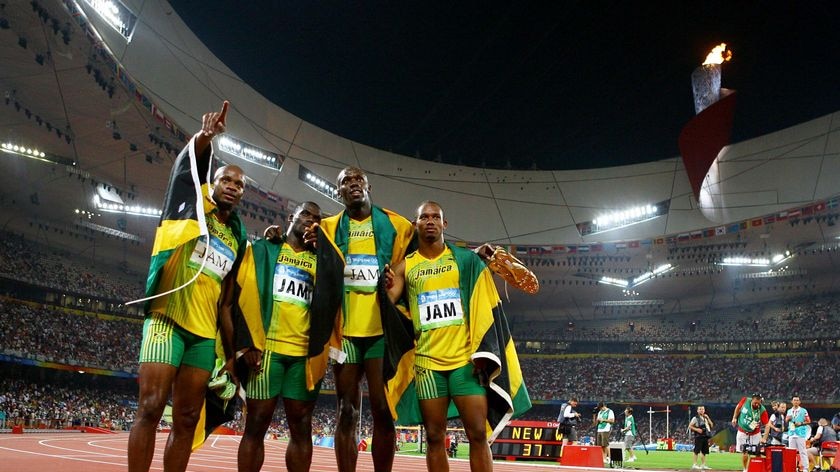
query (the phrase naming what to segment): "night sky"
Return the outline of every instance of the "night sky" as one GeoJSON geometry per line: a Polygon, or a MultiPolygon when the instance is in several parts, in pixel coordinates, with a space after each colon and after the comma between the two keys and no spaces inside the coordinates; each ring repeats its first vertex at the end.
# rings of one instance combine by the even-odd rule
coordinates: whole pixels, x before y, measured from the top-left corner
{"type": "Polygon", "coordinates": [[[734,138],[737,142],[840,110],[840,2],[640,2],[557,1],[553,2],[361,2],[357,1],[237,2],[214,0],[172,0],[174,8],[207,47],[255,89],[286,110],[338,135],[397,153],[450,163],[500,168],[579,169],[652,161],[678,156],[678,133],[694,113],[690,75],[716,43],[727,42],[735,57],[723,67],[723,87],[738,90],[734,138]]]}

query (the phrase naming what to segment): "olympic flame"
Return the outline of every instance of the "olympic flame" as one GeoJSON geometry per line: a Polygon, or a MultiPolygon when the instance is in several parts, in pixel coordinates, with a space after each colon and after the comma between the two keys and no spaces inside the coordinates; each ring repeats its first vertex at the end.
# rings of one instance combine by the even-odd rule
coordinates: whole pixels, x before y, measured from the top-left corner
{"type": "Polygon", "coordinates": [[[705,60],[702,65],[706,65],[721,64],[726,61],[729,61],[732,57],[732,51],[726,49],[726,43],[721,43],[713,48],[711,52],[707,55],[705,60]]]}

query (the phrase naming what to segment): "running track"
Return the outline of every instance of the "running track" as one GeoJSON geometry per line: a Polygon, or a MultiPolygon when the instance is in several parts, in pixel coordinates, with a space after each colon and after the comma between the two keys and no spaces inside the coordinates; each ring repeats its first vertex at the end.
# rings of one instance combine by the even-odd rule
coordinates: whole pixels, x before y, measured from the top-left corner
{"type": "MultiPolygon", "coordinates": [[[[126,470],[127,433],[109,435],[77,433],[44,434],[27,433],[22,435],[0,434],[0,470],[7,472],[41,472],[46,471],[69,472],[113,472],[126,470]]],[[[236,471],[236,455],[239,442],[239,436],[219,436],[213,435],[202,448],[192,454],[188,472],[213,472],[236,471]]],[[[533,464],[497,461],[494,466],[495,472],[579,472],[586,469],[559,466],[555,463],[533,464]]],[[[284,455],[286,442],[268,440],[265,445],[266,458],[262,471],[285,471],[284,455]]],[[[328,448],[314,447],[311,472],[332,472],[336,470],[334,451],[328,448]]],[[[425,457],[396,455],[394,470],[401,472],[426,471],[425,457]]],[[[159,433],[151,471],[162,471],[162,454],[167,435],[159,433]]],[[[357,472],[373,472],[370,453],[360,453],[357,472]]],[[[455,472],[469,472],[469,465],[467,461],[450,459],[450,471],[455,472]]],[[[604,472],[611,469],[591,469],[604,472]]]]}

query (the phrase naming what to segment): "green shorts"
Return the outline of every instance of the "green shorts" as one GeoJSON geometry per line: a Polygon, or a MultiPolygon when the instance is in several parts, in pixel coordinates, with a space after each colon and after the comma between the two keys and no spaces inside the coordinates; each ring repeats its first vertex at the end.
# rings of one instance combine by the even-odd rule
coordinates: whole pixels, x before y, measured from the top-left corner
{"type": "Polygon", "coordinates": [[[321,381],[316,385],[314,390],[310,392],[306,387],[306,356],[290,356],[278,354],[270,351],[265,351],[263,356],[262,371],[258,373],[252,372],[249,376],[246,387],[246,397],[259,400],[265,400],[280,396],[293,400],[306,401],[315,401],[320,391],[321,381]]]}
{"type": "Polygon", "coordinates": [[[171,319],[163,315],[152,313],[145,318],[139,358],[139,363],[163,363],[175,366],[187,365],[212,372],[215,365],[216,354],[215,349],[216,340],[198,336],[189,332],[178,325],[171,319]]]}
{"type": "Polygon", "coordinates": [[[384,357],[384,336],[380,336],[364,337],[346,337],[342,338],[342,351],[346,353],[347,357],[344,364],[361,364],[364,360],[382,358],[384,357]]]}
{"type": "Polygon", "coordinates": [[[481,386],[473,373],[473,364],[469,363],[457,369],[445,371],[437,371],[415,367],[415,383],[418,400],[428,400],[437,398],[476,395],[486,396],[485,387],[481,386]]]}

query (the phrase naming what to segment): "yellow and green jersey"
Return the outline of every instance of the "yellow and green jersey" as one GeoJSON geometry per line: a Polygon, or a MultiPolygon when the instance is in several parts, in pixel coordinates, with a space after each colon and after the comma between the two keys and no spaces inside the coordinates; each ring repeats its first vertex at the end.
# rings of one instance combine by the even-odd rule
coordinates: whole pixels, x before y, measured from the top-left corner
{"type": "MultiPolygon", "coordinates": [[[[405,274],[413,318],[411,323],[398,308],[386,298],[382,301],[382,320],[385,336],[387,353],[383,360],[383,376],[387,385],[386,394],[389,407],[397,425],[422,424],[422,418],[418,398],[415,366],[433,364],[420,356],[434,355],[435,360],[445,360],[449,364],[438,368],[450,369],[465,365],[471,359],[482,359],[480,370],[488,382],[487,436],[490,441],[498,436],[511,418],[521,415],[531,407],[515,348],[491,272],[476,254],[467,249],[447,244],[447,251],[439,257],[429,260],[414,254],[406,258],[405,274]],[[460,292],[457,296],[448,290],[453,288],[460,292]],[[415,335],[419,330],[419,340],[415,335]]],[[[452,419],[459,415],[454,403],[450,402],[447,411],[447,418],[452,419]]]]}
{"type": "Polygon", "coordinates": [[[412,320],[417,338],[415,353],[415,366],[433,370],[451,370],[462,366],[469,362],[471,351],[470,336],[464,313],[464,307],[461,295],[459,269],[451,250],[447,247],[443,253],[432,259],[427,259],[415,251],[405,259],[405,277],[412,320]]]}
{"type": "Polygon", "coordinates": [[[345,264],[342,295],[343,335],[349,337],[366,337],[383,335],[379,302],[376,295],[376,286],[381,270],[385,264],[395,265],[404,258],[414,236],[414,226],[402,216],[388,210],[373,206],[369,217],[361,221],[352,220],[345,210],[321,221],[321,228],[343,256],[345,264]]]}
{"type": "Polygon", "coordinates": [[[203,236],[189,241],[177,247],[163,267],[154,293],[162,293],[182,285],[194,277],[206,259],[201,275],[191,284],[173,293],[151,300],[149,311],[167,316],[180,326],[193,334],[207,338],[215,338],[217,329],[217,306],[221,291],[222,281],[232,269],[239,249],[239,243],[232,229],[214,217],[215,210],[206,214],[209,240],[203,236]]]}
{"type": "Polygon", "coordinates": [[[285,236],[277,243],[262,239],[246,246],[234,281],[239,288],[233,319],[235,334],[233,348],[238,352],[247,349],[275,352],[282,355],[306,356],[305,370],[307,390],[313,391],[323,378],[327,368],[329,348],[338,348],[341,344],[340,318],[341,290],[343,283],[343,259],[338,249],[324,231],[317,231],[317,244],[319,249],[316,253],[304,252],[297,253],[285,244],[285,236]]]}
{"type": "Polygon", "coordinates": [[[352,337],[364,337],[382,335],[380,316],[371,316],[380,312],[376,295],[376,286],[379,276],[379,265],[377,260],[372,221],[372,217],[360,221],[349,219],[348,252],[345,258],[344,280],[345,302],[347,309],[347,315],[345,319],[344,335],[352,337]]]}
{"type": "Polygon", "coordinates": [[[273,276],[272,289],[273,304],[271,321],[266,334],[266,349],[286,356],[304,356],[308,355],[310,323],[310,308],[313,294],[317,260],[315,253],[305,250],[297,252],[289,245],[284,243],[277,258],[273,276]]]}

